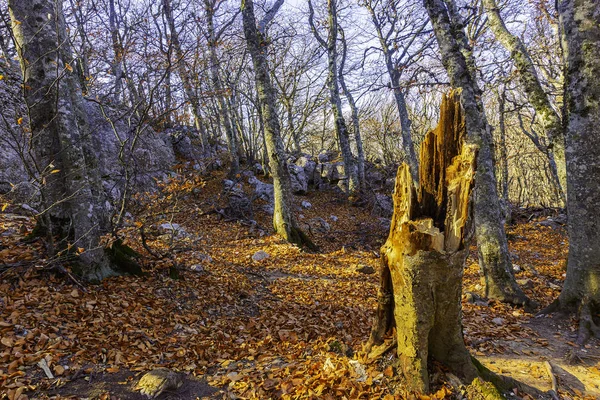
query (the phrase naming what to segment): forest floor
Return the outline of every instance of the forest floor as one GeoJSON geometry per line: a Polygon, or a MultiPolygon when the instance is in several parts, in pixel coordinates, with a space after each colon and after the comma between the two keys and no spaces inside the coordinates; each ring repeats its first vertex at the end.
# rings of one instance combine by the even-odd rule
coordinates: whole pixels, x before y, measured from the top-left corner
{"type": "MultiPolygon", "coordinates": [[[[256,224],[227,220],[214,211],[220,203],[223,174],[217,171],[201,178],[185,170],[158,194],[138,195],[136,210],[125,220],[126,243],[140,253],[146,277],[112,277],[97,285],[82,285],[68,276],[49,271],[42,242],[24,240],[33,227],[33,219],[10,207],[0,214],[0,399],[55,398],[142,399],[133,386],[144,372],[160,366],[185,373],[185,383],[179,390],[162,394],[160,399],[245,398],[394,399],[390,392],[395,375],[390,356],[367,366],[362,346],[369,334],[378,284],[379,249],[389,232],[367,208],[351,207],[331,192],[313,192],[295,199],[309,201],[313,207],[299,211],[306,221],[320,216],[330,225],[330,230],[311,229],[309,233],[321,250],[316,253],[304,252],[273,235],[268,214],[255,211],[256,224]],[[159,229],[163,223],[177,224],[179,231],[159,229]],[[257,262],[252,257],[258,250],[270,256],[257,262]],[[140,228],[144,228],[145,246],[140,238],[140,228]]],[[[555,315],[538,318],[518,307],[482,301],[468,293],[482,296],[481,276],[472,251],[465,271],[463,303],[465,340],[472,354],[492,370],[547,392],[552,387],[548,364],[557,380],[560,398],[600,398],[600,342],[592,340],[583,349],[576,345],[576,321],[555,315]]],[[[565,229],[540,225],[545,216],[524,218],[509,228],[510,249],[519,279],[529,297],[546,306],[559,294],[564,277],[567,242],[565,229]]],[[[453,398],[452,388],[440,377],[432,399],[453,398]]],[[[515,397],[534,398],[518,392],[515,397]]]]}

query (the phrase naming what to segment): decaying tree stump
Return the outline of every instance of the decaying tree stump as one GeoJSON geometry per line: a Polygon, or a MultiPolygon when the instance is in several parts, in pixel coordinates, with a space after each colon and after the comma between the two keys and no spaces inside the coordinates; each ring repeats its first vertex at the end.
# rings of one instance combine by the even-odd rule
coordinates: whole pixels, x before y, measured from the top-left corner
{"type": "Polygon", "coordinates": [[[406,380],[407,389],[417,392],[429,392],[428,361],[433,359],[443,364],[468,383],[479,375],[464,344],[461,323],[461,292],[464,263],[468,252],[471,194],[476,166],[477,147],[466,143],[466,129],[458,91],[453,91],[443,98],[438,126],[427,134],[420,150],[420,184],[415,187],[407,164],[400,166],[397,173],[394,196],[394,213],[388,239],[381,249],[382,269],[377,311],[367,348],[371,357],[376,357],[391,346],[383,339],[394,330],[398,357],[398,368],[406,380]]]}

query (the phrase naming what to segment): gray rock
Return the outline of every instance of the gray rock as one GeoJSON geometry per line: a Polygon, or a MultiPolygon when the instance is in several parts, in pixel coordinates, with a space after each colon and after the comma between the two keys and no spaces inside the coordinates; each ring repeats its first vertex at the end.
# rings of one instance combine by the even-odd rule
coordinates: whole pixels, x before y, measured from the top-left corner
{"type": "Polygon", "coordinates": [[[372,267],[367,265],[363,265],[356,268],[356,271],[360,273],[367,274],[373,274],[375,273],[375,269],[372,267]]]}
{"type": "Polygon", "coordinates": [[[296,165],[303,168],[307,179],[307,183],[310,185],[314,185],[320,181],[320,175],[316,174],[317,167],[317,163],[311,157],[307,155],[303,155],[296,160],[296,165]]]}
{"type": "Polygon", "coordinates": [[[308,209],[312,207],[312,204],[309,202],[305,200],[304,199],[301,203],[301,206],[306,209],[308,209]]]}
{"type": "Polygon", "coordinates": [[[241,219],[253,219],[253,213],[252,202],[243,190],[241,184],[227,179],[223,181],[224,190],[223,194],[227,197],[228,205],[226,210],[226,214],[234,218],[241,219]]]}
{"type": "Polygon", "coordinates": [[[272,184],[264,183],[255,177],[248,178],[248,183],[253,186],[254,189],[253,198],[259,198],[266,201],[270,204],[274,204],[274,188],[272,184]]]}
{"type": "Polygon", "coordinates": [[[252,259],[254,261],[260,262],[261,261],[270,257],[270,255],[264,251],[260,250],[253,254],[252,259]]]}
{"type": "Polygon", "coordinates": [[[195,264],[191,266],[190,269],[191,270],[195,272],[201,273],[205,272],[205,270],[203,266],[199,264],[195,264]]]}
{"type": "Polygon", "coordinates": [[[393,202],[392,198],[380,193],[376,193],[373,210],[373,214],[388,218],[391,218],[393,214],[393,202]]]}
{"type": "Polygon", "coordinates": [[[506,321],[502,318],[498,317],[492,320],[493,323],[499,326],[503,325],[505,322],[506,321]]]}
{"type": "Polygon", "coordinates": [[[330,215],[329,219],[334,222],[337,222],[338,221],[338,217],[334,215],[330,215]]]}
{"type": "Polygon", "coordinates": [[[313,218],[307,221],[311,230],[315,230],[319,232],[325,233],[330,231],[332,229],[331,228],[330,224],[326,222],[323,218],[319,217],[315,218],[313,218]]]}
{"type": "Polygon", "coordinates": [[[288,164],[288,169],[290,173],[291,183],[291,189],[294,194],[305,194],[308,189],[308,180],[303,168],[294,164],[288,164]]]}
{"type": "Polygon", "coordinates": [[[530,279],[517,279],[516,281],[519,286],[524,289],[532,289],[534,286],[534,282],[530,279]]]}

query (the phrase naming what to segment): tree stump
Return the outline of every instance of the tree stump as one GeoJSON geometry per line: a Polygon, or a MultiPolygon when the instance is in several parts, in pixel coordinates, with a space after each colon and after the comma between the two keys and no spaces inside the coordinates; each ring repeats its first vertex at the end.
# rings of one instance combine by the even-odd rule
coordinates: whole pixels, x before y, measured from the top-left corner
{"type": "Polygon", "coordinates": [[[474,182],[477,147],[465,143],[466,133],[465,122],[457,91],[452,91],[442,99],[439,125],[427,134],[420,148],[420,181],[418,186],[414,185],[407,163],[399,167],[396,179],[394,196],[394,213],[388,239],[381,249],[381,285],[379,290],[377,311],[367,347],[371,357],[382,354],[381,348],[389,348],[389,344],[384,343],[384,337],[395,329],[399,370],[406,380],[407,389],[416,392],[429,392],[428,362],[432,359],[443,364],[468,383],[479,375],[464,344],[461,322],[461,294],[464,263],[468,252],[468,239],[470,235],[471,193],[474,182]]]}

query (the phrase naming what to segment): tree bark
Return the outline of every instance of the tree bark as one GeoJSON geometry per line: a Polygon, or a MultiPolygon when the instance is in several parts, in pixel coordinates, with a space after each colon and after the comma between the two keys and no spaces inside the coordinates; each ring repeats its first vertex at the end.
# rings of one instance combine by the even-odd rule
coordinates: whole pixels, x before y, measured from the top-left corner
{"type": "Polygon", "coordinates": [[[309,0],[309,6],[310,12],[309,21],[314,34],[321,45],[327,50],[328,60],[328,77],[327,81],[330,94],[330,102],[334,118],[336,134],[344,162],[344,171],[347,179],[346,183],[349,197],[352,201],[359,194],[360,188],[357,171],[355,167],[354,157],[352,153],[349,138],[349,134],[342,110],[342,104],[340,94],[338,70],[338,56],[337,43],[338,33],[337,10],[337,0],[327,0],[328,12],[328,37],[326,41],[321,38],[314,24],[314,12],[311,1],[309,0]]]}
{"type": "Polygon", "coordinates": [[[456,12],[454,2],[450,0],[423,0],[430,17],[441,53],[443,62],[453,88],[462,89],[461,102],[464,109],[468,136],[467,140],[479,147],[474,204],[475,228],[479,262],[485,278],[485,294],[488,298],[529,307],[530,301],[519,287],[512,273],[512,267],[508,251],[508,245],[500,210],[500,204],[496,182],[491,144],[492,140],[490,126],[488,125],[481,98],[482,94],[476,82],[473,73],[475,66],[460,17],[456,12]]]}
{"type": "Polygon", "coordinates": [[[184,93],[187,100],[190,104],[195,126],[199,133],[204,152],[208,152],[210,147],[201,117],[199,100],[192,85],[192,80],[184,62],[185,55],[181,46],[177,29],[175,23],[171,6],[171,0],[163,0],[163,12],[167,21],[170,33],[170,41],[175,51],[177,71],[183,84],[184,93]]]}
{"type": "Polygon", "coordinates": [[[388,239],[381,249],[382,260],[381,285],[379,292],[378,307],[367,349],[371,356],[381,354],[378,348],[384,341],[384,335],[395,328],[400,369],[410,392],[429,392],[428,364],[432,359],[443,364],[469,384],[478,374],[464,343],[461,322],[461,294],[464,263],[468,252],[468,239],[470,227],[471,192],[475,175],[477,147],[466,143],[465,119],[459,100],[459,92],[454,91],[443,98],[438,126],[427,134],[420,150],[420,184],[414,185],[408,164],[404,163],[398,170],[394,194],[394,213],[388,239]]]}
{"type": "Polygon", "coordinates": [[[219,72],[219,63],[218,56],[216,51],[219,38],[215,30],[214,21],[214,12],[218,2],[214,0],[204,0],[205,11],[207,20],[207,26],[210,70],[213,89],[218,102],[219,110],[218,116],[224,127],[228,144],[230,163],[230,170],[229,174],[232,178],[239,172],[239,155],[238,142],[227,107],[223,92],[224,91],[219,72]]]}
{"type": "Polygon", "coordinates": [[[560,22],[563,28],[566,54],[567,72],[567,107],[568,111],[566,137],[567,175],[567,197],[569,244],[569,250],[566,279],[559,300],[560,306],[565,309],[579,308],[580,324],[579,342],[585,342],[591,333],[600,338],[600,324],[596,316],[600,308],[600,214],[597,209],[600,202],[600,112],[600,57],[600,3],[595,0],[562,0],[559,5],[560,22]]]}
{"type": "Polygon", "coordinates": [[[396,27],[397,19],[393,18],[381,17],[376,10],[371,2],[365,2],[364,5],[368,10],[374,25],[384,58],[386,67],[390,80],[390,84],[394,97],[400,121],[402,141],[402,147],[406,156],[406,159],[410,167],[414,182],[418,183],[419,179],[418,174],[419,166],[414,144],[412,138],[412,131],[411,127],[412,123],[410,119],[403,89],[400,83],[401,74],[400,65],[394,61],[395,48],[391,47],[389,38],[391,34],[396,27]],[[388,34],[383,33],[382,20],[383,19],[392,25],[389,29],[388,34]]]}
{"type": "Polygon", "coordinates": [[[564,191],[566,187],[565,145],[561,119],[557,111],[553,108],[549,98],[542,86],[532,60],[524,43],[509,31],[503,20],[496,0],[482,0],[488,17],[488,25],[496,38],[505,49],[509,51],[517,69],[520,82],[532,107],[536,110],[537,115],[548,137],[550,143],[547,150],[553,155],[558,172],[560,192],[564,202],[564,191]]]}
{"type": "Polygon", "coordinates": [[[254,5],[252,0],[242,0],[241,5],[243,20],[244,32],[248,50],[253,61],[255,77],[262,117],[264,121],[264,133],[270,168],[273,177],[275,208],[274,206],[273,224],[275,231],[288,241],[300,245],[305,245],[310,248],[314,248],[314,244],[310,240],[298,227],[292,210],[291,185],[291,179],[284,150],[279,119],[276,104],[276,95],[270,78],[268,62],[266,58],[264,33],[258,31],[254,12],[254,5]]]}
{"type": "Polygon", "coordinates": [[[83,108],[83,98],[72,67],[62,7],[62,1],[44,0],[34,0],[27,2],[11,0],[9,6],[13,30],[22,70],[24,93],[32,134],[32,146],[40,183],[44,209],[43,219],[52,253],[55,257],[80,253],[76,258],[76,265],[80,268],[79,272],[85,279],[98,280],[116,274],[100,240],[108,227],[108,220],[100,178],[97,171],[97,163],[85,112],[83,108]]]}
{"type": "Polygon", "coordinates": [[[358,108],[351,92],[346,85],[344,75],[344,70],[347,53],[347,44],[344,31],[340,27],[339,31],[342,44],[342,55],[339,70],[339,82],[344,94],[348,101],[351,111],[351,116],[353,132],[357,151],[357,167],[358,179],[361,189],[366,189],[365,170],[365,155],[360,131],[359,114],[358,108]]]}

